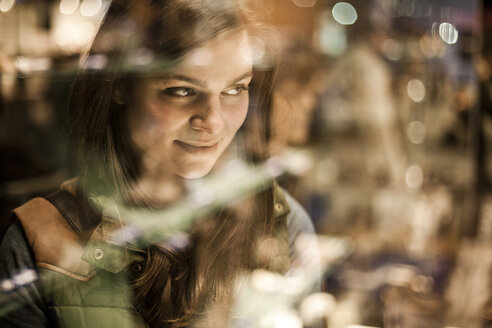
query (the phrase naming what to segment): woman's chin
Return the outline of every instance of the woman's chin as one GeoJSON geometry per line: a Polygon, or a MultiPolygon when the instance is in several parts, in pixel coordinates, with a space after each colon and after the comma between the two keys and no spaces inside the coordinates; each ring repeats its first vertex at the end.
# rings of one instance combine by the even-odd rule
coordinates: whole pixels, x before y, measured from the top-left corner
{"type": "Polygon", "coordinates": [[[208,174],[212,169],[212,167],[203,167],[205,168],[194,169],[184,170],[177,172],[177,175],[185,179],[196,179],[201,178],[208,174]]]}

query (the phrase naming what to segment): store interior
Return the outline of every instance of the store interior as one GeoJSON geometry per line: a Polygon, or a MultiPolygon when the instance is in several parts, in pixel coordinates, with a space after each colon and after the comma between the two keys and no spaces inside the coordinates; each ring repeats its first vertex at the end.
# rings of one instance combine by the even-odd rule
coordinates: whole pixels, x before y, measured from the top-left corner
{"type": "MultiPolygon", "coordinates": [[[[279,64],[274,117],[272,125],[271,155],[286,160],[288,169],[276,179],[307,209],[316,230],[323,264],[321,291],[295,301],[290,320],[283,321],[283,327],[310,327],[321,321],[323,327],[492,327],[492,6],[487,1],[426,0],[261,0],[274,30],[272,44],[258,46],[276,51],[279,64]]],[[[71,83],[83,63],[94,69],[103,68],[107,60],[103,54],[89,58],[85,56],[110,0],[0,0],[0,210],[3,218],[10,210],[36,196],[45,195],[76,174],[68,140],[67,109],[71,83]]]]}

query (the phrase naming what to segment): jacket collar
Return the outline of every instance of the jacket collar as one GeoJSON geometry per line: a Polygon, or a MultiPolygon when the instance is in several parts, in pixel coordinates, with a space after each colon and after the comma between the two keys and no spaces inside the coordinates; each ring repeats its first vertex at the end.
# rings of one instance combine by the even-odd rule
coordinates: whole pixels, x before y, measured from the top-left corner
{"type": "MultiPolygon", "coordinates": [[[[102,217],[101,222],[94,230],[84,250],[82,259],[98,268],[115,273],[118,273],[133,263],[145,260],[146,251],[142,249],[130,241],[120,241],[123,240],[131,240],[131,238],[123,238],[120,240],[114,237],[119,235],[125,231],[123,222],[119,213],[117,205],[113,202],[108,206],[112,202],[105,201],[103,205],[95,200],[91,202],[96,202],[96,206],[102,209],[102,217]]],[[[272,186],[273,190],[273,204],[274,218],[277,222],[283,218],[290,212],[290,208],[281,187],[274,181],[272,186]]]]}

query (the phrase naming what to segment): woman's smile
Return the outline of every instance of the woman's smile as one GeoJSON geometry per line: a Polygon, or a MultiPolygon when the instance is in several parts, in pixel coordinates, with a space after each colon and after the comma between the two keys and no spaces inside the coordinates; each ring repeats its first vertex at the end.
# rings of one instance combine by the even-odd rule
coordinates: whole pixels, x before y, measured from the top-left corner
{"type": "Polygon", "coordinates": [[[220,141],[206,142],[185,141],[175,140],[175,144],[183,150],[191,154],[196,155],[207,155],[215,153],[217,151],[218,147],[220,141]]]}

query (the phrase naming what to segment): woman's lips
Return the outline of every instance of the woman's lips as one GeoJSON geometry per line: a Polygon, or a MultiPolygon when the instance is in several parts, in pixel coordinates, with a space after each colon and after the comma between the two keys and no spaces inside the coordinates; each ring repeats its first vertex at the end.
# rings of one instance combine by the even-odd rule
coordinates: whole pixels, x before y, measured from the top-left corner
{"type": "Polygon", "coordinates": [[[203,155],[210,154],[214,152],[215,152],[218,147],[219,141],[213,142],[187,142],[183,141],[175,140],[175,144],[183,150],[189,153],[196,155],[203,155]]]}

